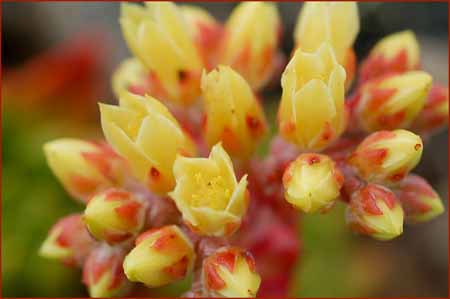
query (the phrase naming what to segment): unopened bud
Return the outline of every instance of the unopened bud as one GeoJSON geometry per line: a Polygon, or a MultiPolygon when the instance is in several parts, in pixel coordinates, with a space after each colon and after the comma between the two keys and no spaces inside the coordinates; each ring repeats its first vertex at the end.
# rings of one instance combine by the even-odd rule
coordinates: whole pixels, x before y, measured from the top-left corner
{"type": "Polygon", "coordinates": [[[392,73],[403,73],[409,71],[418,69],[420,65],[420,51],[418,42],[413,31],[408,30],[391,34],[385,37],[374,46],[369,55],[362,63],[360,73],[360,81],[364,82],[368,80],[376,78],[392,73]]]}
{"type": "Polygon", "coordinates": [[[222,247],[203,261],[202,278],[204,287],[210,296],[219,297],[256,297],[260,285],[261,279],[256,271],[255,262],[251,254],[237,247],[222,247]]]}
{"type": "Polygon", "coordinates": [[[190,5],[182,5],[180,7],[191,32],[195,44],[205,64],[208,69],[217,64],[220,42],[223,36],[223,26],[210,14],[206,10],[196,6],[190,5]]]}
{"type": "Polygon", "coordinates": [[[42,256],[47,258],[59,260],[69,265],[76,265],[80,266],[82,265],[95,244],[95,240],[90,236],[79,214],[74,214],[65,217],[58,221],[51,229],[47,238],[40,248],[39,253],[42,256]]]}
{"type": "Polygon", "coordinates": [[[249,197],[247,189],[247,177],[245,174],[238,183],[234,171],[232,163],[230,158],[220,144],[216,144],[212,149],[208,158],[194,158],[178,157],[175,162],[174,167],[174,173],[177,183],[175,189],[170,193],[182,215],[184,221],[194,231],[201,234],[219,236],[230,235],[236,231],[239,227],[242,219],[247,209],[249,201],[249,197]]]}
{"type": "Polygon", "coordinates": [[[411,128],[412,130],[421,134],[428,134],[433,133],[447,126],[449,117],[449,92],[448,88],[438,85],[433,85],[425,101],[425,105],[416,118],[415,118],[411,128]]]}
{"type": "Polygon", "coordinates": [[[385,187],[369,183],[368,185],[354,192],[347,208],[346,220],[351,229],[359,233],[367,235],[379,240],[390,240],[400,235],[403,231],[403,222],[404,214],[401,205],[397,200],[394,193],[385,187]]]}
{"type": "Polygon", "coordinates": [[[238,4],[231,14],[225,25],[225,39],[220,62],[230,66],[241,74],[249,83],[253,90],[258,90],[265,86],[274,73],[276,65],[276,57],[278,48],[280,29],[280,21],[275,3],[249,1],[238,4]]]}
{"type": "Polygon", "coordinates": [[[193,141],[182,129],[176,120],[166,107],[159,101],[149,96],[142,96],[126,93],[121,96],[119,106],[100,104],[101,122],[104,134],[108,142],[124,157],[128,160],[136,177],[154,192],[164,194],[173,189],[175,183],[172,171],[172,167],[177,154],[192,156],[196,151],[193,141]]]}
{"type": "Polygon", "coordinates": [[[409,127],[412,122],[419,114],[424,105],[433,80],[430,75],[422,71],[414,71],[401,74],[387,76],[380,79],[376,79],[368,82],[359,87],[355,99],[355,115],[359,123],[363,129],[369,132],[380,130],[390,130],[409,127]]]}
{"type": "Polygon", "coordinates": [[[127,296],[132,288],[132,284],[126,277],[124,273],[122,265],[126,251],[119,247],[111,247],[105,244],[103,244],[91,252],[83,267],[83,282],[88,288],[90,297],[97,298],[120,297],[127,296]]]}
{"type": "Polygon", "coordinates": [[[363,140],[363,141],[351,155],[349,158],[349,163],[354,166],[358,174],[367,181],[378,183],[392,184],[396,184],[402,180],[419,162],[422,154],[423,146],[422,141],[420,137],[406,130],[396,130],[394,131],[381,131],[373,133],[363,140]]]}
{"type": "Polygon", "coordinates": [[[233,156],[243,158],[248,158],[254,151],[256,146],[263,136],[267,129],[266,119],[261,105],[244,78],[228,66],[219,66],[217,69],[202,77],[202,87],[205,106],[205,115],[204,128],[207,142],[211,147],[218,142],[221,141],[225,149],[233,156]]]}
{"type": "Polygon", "coordinates": [[[343,177],[332,159],[325,155],[313,154],[301,154],[297,159],[290,164],[284,173],[283,178],[283,183],[285,190],[285,199],[290,203],[304,212],[309,213],[325,210],[333,204],[335,199],[339,197],[340,192],[343,182],[343,177]]]}
{"type": "Polygon", "coordinates": [[[128,3],[122,4],[120,22],[124,37],[129,48],[161,85],[164,92],[164,98],[179,104],[192,104],[200,94],[199,84],[201,72],[203,65],[201,58],[195,46],[187,24],[180,10],[174,3],[153,1],[155,2],[146,2],[146,7],[128,3]]]}
{"type": "Polygon", "coordinates": [[[356,62],[353,49],[353,44],[359,31],[359,19],[357,2],[327,2],[305,2],[298,17],[294,33],[294,38],[296,46],[306,52],[314,52],[325,42],[330,44],[336,56],[337,62],[345,67],[347,75],[346,82],[346,86],[350,86],[355,74],[356,62]]]}
{"type": "Polygon", "coordinates": [[[150,230],[140,235],[136,241],[136,245],[126,257],[123,265],[125,273],[129,280],[136,282],[141,282],[150,287],[158,287],[184,278],[192,269],[194,263],[195,255],[191,242],[185,234],[175,225],[150,230]]]}
{"type": "Polygon", "coordinates": [[[442,214],[445,209],[443,204],[439,196],[428,183],[425,179],[417,175],[410,174],[402,181],[397,191],[397,194],[405,213],[406,222],[411,223],[426,222],[442,214]]]}
{"type": "Polygon", "coordinates": [[[120,189],[108,189],[92,197],[87,206],[84,213],[83,219],[86,224],[88,229],[93,236],[99,240],[103,240],[110,244],[120,243],[128,240],[138,234],[144,225],[146,208],[145,202],[131,193],[120,189]]]}
{"type": "Polygon", "coordinates": [[[343,67],[337,63],[332,48],[328,43],[324,43],[315,53],[304,52],[301,48],[297,50],[283,73],[281,81],[282,89],[282,97],[278,113],[278,122],[281,135],[287,140],[304,149],[320,150],[336,140],[345,129],[347,122],[347,111],[344,103],[345,81],[346,74],[343,67]]]}
{"type": "Polygon", "coordinates": [[[95,193],[108,188],[121,185],[128,172],[128,168],[126,161],[115,153],[108,144],[90,142],[82,140],[66,138],[62,138],[48,142],[44,146],[44,151],[49,165],[53,172],[63,185],[69,194],[81,201],[86,202],[95,193]]]}

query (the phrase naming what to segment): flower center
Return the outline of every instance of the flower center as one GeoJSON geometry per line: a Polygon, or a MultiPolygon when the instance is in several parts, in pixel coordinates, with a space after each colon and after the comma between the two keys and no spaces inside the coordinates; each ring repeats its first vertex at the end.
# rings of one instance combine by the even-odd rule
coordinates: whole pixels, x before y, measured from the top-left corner
{"type": "Polygon", "coordinates": [[[206,177],[201,173],[196,173],[195,176],[196,192],[194,192],[192,196],[191,203],[193,207],[207,207],[216,210],[224,210],[226,207],[231,196],[231,191],[228,187],[224,178],[220,175],[212,177],[206,177]]]}

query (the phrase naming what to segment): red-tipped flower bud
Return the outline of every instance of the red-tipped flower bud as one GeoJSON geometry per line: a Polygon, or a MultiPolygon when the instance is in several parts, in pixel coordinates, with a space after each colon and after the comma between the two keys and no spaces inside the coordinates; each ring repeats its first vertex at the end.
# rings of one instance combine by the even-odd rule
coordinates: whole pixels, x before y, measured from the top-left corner
{"type": "Polygon", "coordinates": [[[405,212],[405,217],[407,222],[410,223],[426,222],[436,217],[444,212],[444,206],[439,196],[428,183],[426,180],[419,176],[411,174],[406,177],[401,183],[397,192],[398,197],[405,212]]]}
{"type": "Polygon", "coordinates": [[[390,240],[400,235],[403,231],[403,219],[404,215],[401,205],[398,203],[394,193],[385,187],[374,184],[369,184],[354,193],[347,208],[347,215],[346,219],[352,230],[359,233],[367,235],[379,240],[390,240]]]}
{"type": "Polygon", "coordinates": [[[333,160],[326,155],[312,154],[301,154],[295,161],[290,164],[284,173],[283,178],[283,183],[285,190],[285,197],[287,201],[296,207],[307,213],[325,210],[333,204],[335,199],[339,197],[340,192],[343,182],[343,177],[341,173],[337,168],[333,160]]]}
{"type": "Polygon", "coordinates": [[[211,296],[230,297],[255,297],[259,288],[261,278],[256,272],[254,259],[250,253],[236,247],[223,247],[204,260],[203,264],[202,277],[204,288],[211,296]]]}
{"type": "Polygon", "coordinates": [[[349,163],[354,166],[358,174],[367,181],[378,183],[391,184],[396,184],[400,181],[417,165],[421,158],[423,145],[420,137],[406,130],[396,130],[394,131],[379,131],[368,136],[357,148],[351,155],[349,159],[349,163]]]}
{"type": "Polygon", "coordinates": [[[110,244],[119,243],[130,239],[140,232],[144,224],[146,207],[145,202],[131,193],[121,189],[109,189],[92,197],[88,204],[84,213],[83,219],[92,235],[99,240],[103,240],[110,244]]]}
{"type": "Polygon", "coordinates": [[[430,91],[426,100],[423,108],[412,124],[412,130],[421,134],[427,134],[432,133],[447,126],[448,125],[449,111],[449,93],[448,88],[443,86],[437,85],[433,85],[430,91]]]}
{"type": "Polygon", "coordinates": [[[69,265],[82,265],[87,256],[93,247],[95,243],[94,239],[89,234],[79,214],[74,214],[65,217],[58,221],[51,229],[47,238],[40,248],[39,254],[42,256],[47,258],[60,260],[69,265]]]}
{"type": "Polygon", "coordinates": [[[136,241],[136,245],[126,257],[123,265],[126,275],[129,280],[143,283],[150,287],[158,287],[184,278],[192,269],[194,263],[195,255],[191,241],[188,238],[177,226],[172,225],[157,229],[150,230],[140,235],[136,241]]]}
{"type": "Polygon", "coordinates": [[[128,281],[124,273],[122,264],[126,252],[121,247],[111,247],[106,244],[104,244],[92,251],[85,263],[83,269],[83,282],[88,288],[90,296],[94,298],[120,297],[128,295],[132,288],[132,283],[128,281]]]}

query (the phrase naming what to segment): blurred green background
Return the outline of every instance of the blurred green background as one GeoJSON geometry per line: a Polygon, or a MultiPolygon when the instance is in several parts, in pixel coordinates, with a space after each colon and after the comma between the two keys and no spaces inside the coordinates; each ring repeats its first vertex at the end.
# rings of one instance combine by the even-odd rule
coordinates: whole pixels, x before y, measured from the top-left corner
{"type": "MultiPolygon", "coordinates": [[[[8,3],[2,2],[2,78],[14,78],[6,82],[19,87],[12,90],[2,87],[2,290],[4,297],[22,297],[87,296],[80,282],[80,273],[55,262],[37,257],[37,251],[48,230],[59,217],[82,210],[82,206],[69,198],[46,166],[41,145],[48,140],[64,136],[87,138],[100,138],[96,101],[114,100],[109,87],[110,73],[119,61],[129,55],[121,36],[118,21],[119,3],[96,2],[86,3],[68,2],[8,3]],[[101,36],[96,43],[86,44],[96,59],[81,73],[89,77],[82,79],[67,75],[63,69],[36,68],[36,61],[49,61],[63,51],[59,47],[43,58],[36,56],[77,35],[85,35],[95,29],[101,36]],[[33,81],[42,74],[66,80],[61,88],[45,93],[33,81]],[[95,82],[94,86],[80,84],[83,80],[95,82]]],[[[303,241],[303,252],[292,283],[292,296],[310,297],[423,296],[448,297],[448,213],[427,224],[407,228],[401,237],[392,242],[384,243],[352,235],[344,226],[343,205],[338,205],[330,214],[304,217],[299,232],[303,241]]],[[[448,83],[448,3],[360,3],[361,29],[355,47],[359,61],[377,40],[386,34],[409,28],[415,30],[421,43],[423,67],[433,75],[435,82],[448,83]]],[[[426,144],[423,159],[416,171],[426,177],[438,191],[447,206],[448,190],[448,138],[446,130],[426,144]]],[[[301,3],[285,3],[278,4],[284,25],[283,51],[288,54],[292,48],[292,32],[301,3]]],[[[198,3],[221,20],[225,20],[235,3],[198,3]]],[[[279,90],[267,91],[267,110],[273,118],[279,90]]]]}

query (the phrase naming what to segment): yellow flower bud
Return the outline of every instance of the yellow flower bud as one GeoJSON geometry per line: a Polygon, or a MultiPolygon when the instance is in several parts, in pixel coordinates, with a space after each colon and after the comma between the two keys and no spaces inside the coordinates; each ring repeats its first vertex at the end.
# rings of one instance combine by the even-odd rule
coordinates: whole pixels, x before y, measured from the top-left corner
{"type": "Polygon", "coordinates": [[[120,22],[125,39],[131,51],[149,70],[156,80],[161,83],[168,99],[177,103],[188,104],[196,100],[200,93],[199,82],[203,63],[189,32],[187,24],[180,10],[172,2],[146,2],[146,7],[127,3],[122,4],[120,22]]]}
{"type": "Polygon", "coordinates": [[[204,287],[210,296],[219,297],[245,298],[256,297],[260,285],[261,279],[256,271],[254,259],[250,253],[236,247],[222,247],[214,253],[206,258],[203,263],[202,274],[202,279],[204,287]]]}
{"type": "Polygon", "coordinates": [[[381,131],[373,133],[366,138],[349,157],[349,163],[354,166],[360,176],[366,180],[371,182],[389,184],[395,184],[402,180],[419,162],[422,154],[423,145],[420,137],[406,130],[397,130],[393,131],[381,131]]]}
{"type": "Polygon", "coordinates": [[[418,69],[420,65],[420,52],[419,45],[414,33],[413,31],[407,30],[406,31],[398,32],[385,37],[374,46],[369,55],[362,64],[360,74],[360,78],[362,82],[391,73],[401,73],[418,69]]]}
{"type": "Polygon", "coordinates": [[[283,183],[285,190],[285,199],[290,203],[304,212],[309,213],[326,210],[333,204],[335,199],[339,197],[344,178],[332,159],[325,155],[313,154],[301,154],[297,159],[290,164],[284,173],[283,178],[283,183]]]}
{"type": "Polygon", "coordinates": [[[445,209],[443,204],[439,196],[428,183],[426,180],[419,176],[415,175],[408,175],[400,184],[397,193],[399,199],[405,212],[406,220],[409,223],[416,223],[429,221],[443,213],[445,209]]]}
{"type": "Polygon", "coordinates": [[[421,134],[427,134],[434,133],[440,129],[444,128],[448,125],[449,115],[449,92],[448,88],[435,84],[431,89],[426,100],[423,108],[419,114],[414,120],[412,126],[412,130],[421,134]]]}
{"type": "Polygon", "coordinates": [[[249,83],[253,90],[257,90],[261,89],[273,75],[276,66],[275,61],[278,45],[281,27],[279,17],[275,3],[249,1],[240,3],[233,11],[225,25],[225,39],[220,62],[226,65],[229,65],[239,72],[249,83]]]}
{"type": "Polygon", "coordinates": [[[83,267],[83,282],[88,288],[90,297],[97,298],[119,297],[128,296],[132,288],[132,283],[128,281],[124,273],[122,264],[125,256],[125,251],[119,247],[110,247],[103,243],[102,246],[98,247],[92,251],[83,267]]]}
{"type": "Polygon", "coordinates": [[[355,110],[355,114],[359,123],[363,129],[370,132],[380,130],[389,130],[408,127],[418,115],[423,107],[432,84],[432,79],[430,75],[422,71],[414,71],[401,74],[388,76],[380,79],[369,81],[362,85],[359,89],[354,100],[355,110]]]}
{"type": "Polygon", "coordinates": [[[298,49],[284,71],[281,81],[283,91],[278,116],[278,122],[281,134],[286,139],[304,149],[318,150],[322,149],[338,138],[345,128],[347,121],[347,112],[344,101],[344,86],[346,74],[344,68],[337,63],[330,45],[325,43],[315,53],[307,53],[302,50],[298,49]]]}
{"type": "Polygon", "coordinates": [[[196,151],[193,142],[183,131],[175,119],[161,102],[149,96],[141,96],[127,93],[122,95],[119,106],[100,104],[101,121],[104,134],[108,142],[122,155],[129,161],[133,169],[135,176],[153,191],[157,193],[164,194],[173,189],[175,181],[172,172],[172,167],[177,154],[188,155],[194,155],[196,151]]]}
{"type": "Polygon", "coordinates": [[[346,68],[347,74],[347,79],[350,83],[355,71],[355,64],[353,50],[353,44],[359,31],[359,21],[358,8],[356,2],[304,2],[304,3],[298,18],[294,33],[294,38],[296,46],[306,52],[315,52],[325,42],[330,44],[336,56],[337,61],[346,68]]]}
{"type": "Polygon", "coordinates": [[[92,197],[88,203],[84,213],[83,219],[86,224],[89,231],[96,239],[105,241],[111,244],[123,242],[128,240],[136,235],[142,228],[144,224],[146,207],[145,202],[129,192],[119,189],[108,189],[92,197]]]}
{"type": "Polygon", "coordinates": [[[175,177],[177,182],[174,191],[170,193],[182,215],[183,219],[189,227],[199,234],[219,236],[229,235],[236,231],[240,226],[241,220],[246,211],[249,201],[249,197],[247,191],[247,175],[243,176],[238,184],[234,172],[232,163],[228,155],[219,143],[212,148],[209,158],[195,158],[177,157],[173,168],[175,177]]]}
{"type": "Polygon", "coordinates": [[[148,78],[148,72],[138,59],[134,58],[127,58],[120,64],[114,72],[112,76],[112,88],[117,98],[120,98],[125,92],[130,92],[143,95],[147,92],[154,94],[151,90],[148,78]]]}
{"type": "Polygon", "coordinates": [[[128,167],[125,160],[119,156],[106,144],[85,141],[77,139],[63,138],[48,142],[44,146],[44,151],[49,165],[53,172],[63,185],[69,194],[85,203],[96,192],[115,186],[120,186],[128,172],[128,167]]]}
{"type": "Polygon", "coordinates": [[[207,144],[211,147],[218,142],[221,141],[227,152],[236,157],[247,158],[253,153],[257,144],[261,139],[266,131],[267,126],[263,110],[258,100],[245,80],[236,72],[228,66],[221,66],[207,74],[203,73],[202,82],[202,88],[205,107],[205,116],[204,127],[207,144]]]}
{"type": "Polygon", "coordinates": [[[211,15],[204,9],[191,5],[182,5],[180,8],[190,29],[191,34],[199,52],[202,57],[205,64],[208,69],[217,64],[220,42],[223,36],[223,26],[211,15]]]}
{"type": "Polygon", "coordinates": [[[74,214],[65,217],[58,221],[51,229],[47,238],[42,245],[39,251],[39,255],[51,259],[59,260],[68,265],[82,265],[95,244],[95,240],[90,236],[79,214],[74,214]]]}
{"type": "Polygon", "coordinates": [[[156,229],[149,230],[137,238],[136,245],[126,257],[123,264],[124,270],[126,275],[130,281],[141,282],[150,287],[158,287],[182,279],[192,271],[195,257],[193,246],[187,236],[175,225],[171,225],[156,229]]]}
{"type": "Polygon", "coordinates": [[[373,184],[368,184],[367,186],[353,193],[349,204],[347,208],[346,221],[354,231],[363,234],[369,235],[374,238],[380,240],[390,240],[400,235],[403,231],[403,222],[404,214],[401,206],[397,201],[395,194],[385,187],[373,184]]]}

